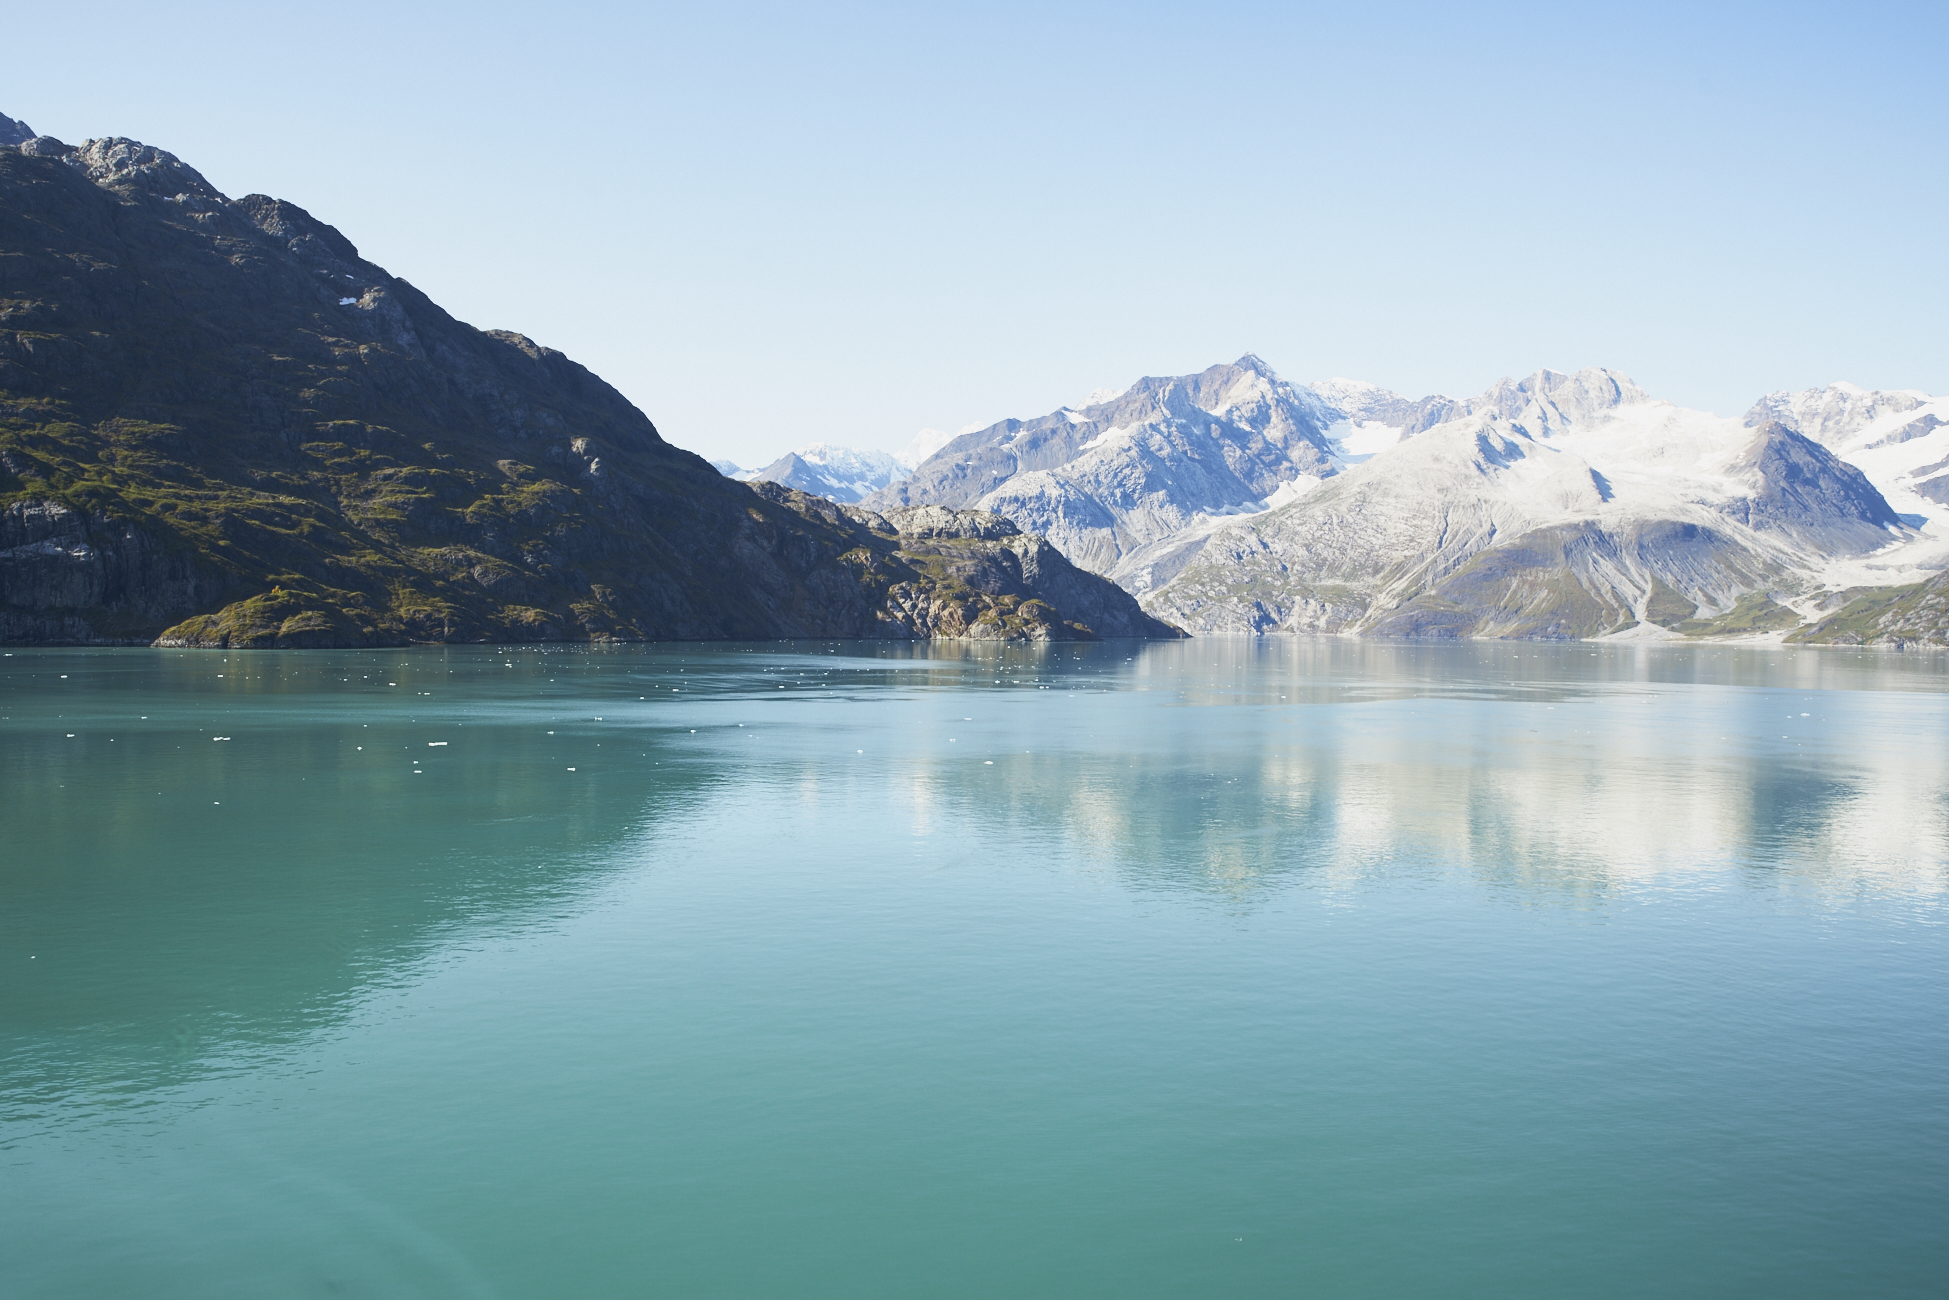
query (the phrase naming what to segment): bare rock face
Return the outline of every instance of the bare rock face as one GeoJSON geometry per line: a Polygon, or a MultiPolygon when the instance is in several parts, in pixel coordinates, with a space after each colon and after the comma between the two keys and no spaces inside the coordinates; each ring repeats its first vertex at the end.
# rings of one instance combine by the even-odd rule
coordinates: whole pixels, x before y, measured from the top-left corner
{"type": "Polygon", "coordinates": [[[1753,527],[1806,535],[1835,551],[1870,549],[1887,541],[1886,531],[1902,521],[1860,470],[1840,460],[1819,444],[1780,423],[1770,421],[1761,425],[1751,447],[1736,467],[1750,469],[1758,480],[1758,488],[1738,510],[1728,509],[1727,514],[1753,527]]]}
{"type": "Polygon", "coordinates": [[[35,132],[25,123],[0,114],[0,147],[18,146],[34,138],[35,132]]]}
{"type": "Polygon", "coordinates": [[[193,553],[166,548],[156,537],[129,521],[112,519],[103,511],[86,514],[45,498],[15,499],[0,511],[0,636],[13,642],[92,643],[143,640],[142,628],[217,597],[223,585],[219,576],[199,565],[193,553]],[[76,612],[116,610],[118,617],[90,621],[77,616],[76,612]]]}

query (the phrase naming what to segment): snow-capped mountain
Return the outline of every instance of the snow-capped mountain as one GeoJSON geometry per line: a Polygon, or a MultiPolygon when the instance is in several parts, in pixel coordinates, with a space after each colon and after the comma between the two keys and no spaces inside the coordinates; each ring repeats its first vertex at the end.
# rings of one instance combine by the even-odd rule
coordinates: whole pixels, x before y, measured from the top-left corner
{"type": "Polygon", "coordinates": [[[769,481],[844,503],[857,503],[864,497],[906,477],[909,470],[893,455],[879,450],[849,448],[817,443],[789,452],[761,470],[735,472],[732,476],[748,481],[769,481]]]}
{"type": "MultiPolygon", "coordinates": [[[[1595,368],[1568,375],[1542,370],[1523,381],[1505,380],[1473,400],[1390,405],[1386,393],[1322,384],[1318,394],[1352,416],[1399,422],[1406,436],[1282,508],[1183,540],[1168,561],[1169,581],[1146,597],[1146,608],[1195,632],[1350,631],[1386,635],[1589,636],[1623,632],[1658,636],[1682,623],[1688,631],[1754,631],[1792,627],[1833,609],[1861,588],[1923,580],[1949,562],[1949,534],[1899,517],[1872,478],[1780,415],[1846,446],[1901,446],[1889,440],[1933,417],[1912,394],[1852,407],[1830,390],[1765,399],[1750,423],[1656,402],[1623,375],[1595,368]]],[[[1904,456],[1907,477],[1925,487],[1933,471],[1904,456]]],[[[1936,436],[1930,425],[1909,441],[1936,436]]]]}
{"type": "Polygon", "coordinates": [[[1120,580],[1142,565],[1144,550],[1237,513],[1265,510],[1268,500],[1301,492],[1350,463],[1329,431],[1346,419],[1318,394],[1282,381],[1259,359],[1249,355],[1232,365],[1217,365],[1197,375],[1143,379],[1117,395],[1096,394],[1082,409],[1063,408],[1032,421],[1008,420],[954,438],[903,480],[868,498],[872,508],[928,503],[994,511],[1050,539],[1072,562],[1120,580]]]}
{"type": "Polygon", "coordinates": [[[1949,397],[1933,397],[1917,390],[1871,391],[1841,381],[1818,389],[1767,394],[1745,416],[1750,427],[1774,420],[1824,445],[1863,470],[1899,511],[1949,522],[1949,397]]]}

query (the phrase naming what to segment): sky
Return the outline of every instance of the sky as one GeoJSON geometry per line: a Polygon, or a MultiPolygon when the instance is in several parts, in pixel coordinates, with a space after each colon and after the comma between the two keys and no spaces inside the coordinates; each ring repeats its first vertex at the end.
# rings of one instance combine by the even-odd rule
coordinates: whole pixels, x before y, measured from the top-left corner
{"type": "Polygon", "coordinates": [[[1763,392],[1832,382],[1949,392],[1949,101],[1941,74],[1949,5],[1062,5],[247,4],[69,4],[9,11],[0,110],[64,141],[123,135],[173,151],[229,195],[264,192],[301,204],[466,322],[519,331],[582,362],[637,402],[672,443],[751,467],[812,441],[899,450],[918,432],[1041,415],[1088,393],[1257,353],[1291,381],[1359,377],[1410,395],[1476,393],[1504,375],[1605,364],[1679,404],[1738,414],[1763,392]]]}

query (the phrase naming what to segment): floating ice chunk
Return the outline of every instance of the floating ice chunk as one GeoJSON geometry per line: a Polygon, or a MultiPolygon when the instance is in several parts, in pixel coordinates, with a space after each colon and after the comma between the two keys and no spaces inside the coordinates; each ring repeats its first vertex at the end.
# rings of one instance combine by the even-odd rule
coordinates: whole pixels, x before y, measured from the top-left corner
{"type": "Polygon", "coordinates": [[[428,747],[446,747],[450,742],[428,742],[428,747]]]}

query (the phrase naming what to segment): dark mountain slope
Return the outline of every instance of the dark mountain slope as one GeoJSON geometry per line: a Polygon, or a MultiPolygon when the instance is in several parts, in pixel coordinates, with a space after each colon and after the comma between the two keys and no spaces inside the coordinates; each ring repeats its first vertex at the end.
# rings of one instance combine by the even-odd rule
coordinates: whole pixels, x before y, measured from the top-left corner
{"type": "Polygon", "coordinates": [[[121,139],[72,148],[42,136],[0,151],[0,639],[317,645],[433,640],[901,635],[877,610],[885,589],[871,584],[836,595],[837,557],[857,547],[856,530],[753,492],[663,441],[644,414],[582,366],[517,334],[473,329],[359,254],[340,233],[292,205],[259,195],[229,201],[171,154],[121,139]]]}

